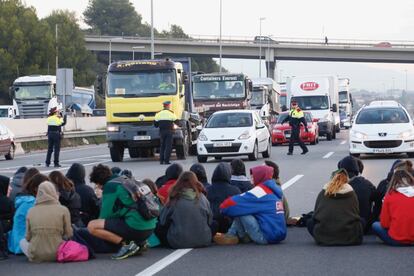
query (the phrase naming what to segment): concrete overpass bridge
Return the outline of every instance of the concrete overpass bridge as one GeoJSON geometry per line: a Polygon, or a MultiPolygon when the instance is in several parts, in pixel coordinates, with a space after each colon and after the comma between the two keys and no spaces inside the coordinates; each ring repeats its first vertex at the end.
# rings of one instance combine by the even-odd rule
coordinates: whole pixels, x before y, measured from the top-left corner
{"type": "MultiPolygon", "coordinates": [[[[389,41],[385,43],[380,41],[358,40],[336,40],[330,39],[328,45],[321,39],[293,39],[273,38],[273,41],[261,41],[261,58],[265,60],[269,69],[266,76],[273,77],[277,60],[318,61],[359,62],[391,63],[414,63],[414,41],[389,41]]],[[[188,39],[164,39],[156,38],[155,43],[155,52],[159,52],[165,55],[192,56],[202,56],[219,58],[219,37],[193,37],[188,39]]],[[[110,47],[113,53],[132,53],[133,49],[137,53],[150,53],[150,38],[142,37],[128,37],[98,36],[86,35],[85,39],[87,49],[96,52],[109,52],[110,47]]],[[[259,59],[259,53],[260,43],[252,38],[231,38],[222,40],[222,58],[259,59]]]]}

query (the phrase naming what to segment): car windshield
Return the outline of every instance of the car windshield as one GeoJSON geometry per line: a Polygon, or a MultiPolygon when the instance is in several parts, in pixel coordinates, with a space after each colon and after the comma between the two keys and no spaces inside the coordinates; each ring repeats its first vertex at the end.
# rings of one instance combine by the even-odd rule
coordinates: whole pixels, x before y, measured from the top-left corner
{"type": "Polygon", "coordinates": [[[125,72],[111,72],[108,76],[108,97],[147,97],[165,95],[174,95],[177,91],[177,83],[176,76],[173,69],[169,70],[161,71],[151,71],[125,72]]]}
{"type": "Polygon", "coordinates": [[[262,90],[256,90],[258,91],[253,91],[251,94],[251,98],[250,103],[252,106],[256,106],[263,105],[264,103],[264,94],[262,90]]]}
{"type": "Polygon", "coordinates": [[[235,81],[215,81],[193,82],[193,91],[194,99],[198,100],[209,99],[244,99],[246,95],[244,87],[244,82],[239,80],[235,81]]]}
{"type": "MultiPolygon", "coordinates": [[[[277,124],[281,124],[288,116],[288,113],[283,113],[278,116],[277,124]]],[[[310,113],[304,113],[305,118],[308,123],[310,123],[312,121],[312,117],[310,113]]]]}
{"type": "Polygon", "coordinates": [[[50,99],[52,94],[53,89],[51,84],[45,84],[41,85],[16,85],[15,88],[15,98],[19,100],[34,99],[50,99]]]}
{"type": "Polygon", "coordinates": [[[295,101],[297,102],[299,107],[304,110],[325,110],[329,108],[329,105],[328,96],[302,96],[300,97],[292,97],[291,101],[295,101]]]}
{"type": "Polygon", "coordinates": [[[206,128],[219,128],[240,127],[247,127],[252,126],[252,115],[249,113],[220,113],[218,114],[213,114],[208,121],[206,125],[206,128]]]}
{"type": "Polygon", "coordinates": [[[399,108],[370,108],[361,111],[358,116],[356,120],[356,124],[382,124],[403,123],[409,123],[409,119],[407,115],[403,109],[399,108]]]}
{"type": "Polygon", "coordinates": [[[339,103],[348,103],[348,95],[347,91],[340,91],[339,94],[339,103]]]}

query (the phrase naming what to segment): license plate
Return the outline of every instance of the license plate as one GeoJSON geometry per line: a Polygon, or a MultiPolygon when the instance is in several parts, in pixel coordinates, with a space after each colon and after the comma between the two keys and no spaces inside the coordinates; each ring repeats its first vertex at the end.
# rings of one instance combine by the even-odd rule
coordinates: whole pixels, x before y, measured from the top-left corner
{"type": "Polygon", "coordinates": [[[232,143],[230,142],[217,142],[212,145],[215,147],[231,147],[232,145],[232,143]]]}
{"type": "Polygon", "coordinates": [[[151,136],[135,136],[134,135],[133,140],[144,141],[151,140],[151,136]]]}
{"type": "Polygon", "coordinates": [[[290,138],[291,136],[291,134],[289,133],[285,133],[285,138],[290,138]]]}
{"type": "Polygon", "coordinates": [[[392,150],[390,149],[373,149],[373,152],[376,153],[392,153],[392,150]]]}

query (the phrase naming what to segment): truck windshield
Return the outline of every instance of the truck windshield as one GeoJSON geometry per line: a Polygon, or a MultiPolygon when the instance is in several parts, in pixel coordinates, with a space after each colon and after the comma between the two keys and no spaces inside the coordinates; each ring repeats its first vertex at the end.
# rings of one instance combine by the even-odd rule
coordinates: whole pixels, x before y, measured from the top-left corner
{"type": "Polygon", "coordinates": [[[339,94],[339,103],[348,103],[348,95],[347,91],[340,91],[339,94]]]}
{"type": "Polygon", "coordinates": [[[173,95],[177,93],[177,82],[176,75],[174,70],[167,70],[163,71],[149,71],[127,72],[111,72],[108,76],[108,97],[153,97],[163,95],[173,95]]]}
{"type": "Polygon", "coordinates": [[[299,97],[292,97],[291,101],[295,100],[298,104],[299,107],[304,110],[325,110],[329,108],[329,105],[328,96],[301,96],[299,97]]]}
{"type": "Polygon", "coordinates": [[[73,103],[77,104],[81,106],[86,105],[92,108],[96,108],[92,105],[94,105],[94,97],[93,93],[91,93],[80,91],[74,91],[76,90],[72,91],[72,99],[73,103]]]}
{"type": "Polygon", "coordinates": [[[51,84],[43,84],[41,85],[15,85],[15,99],[21,100],[34,99],[50,99],[52,94],[53,89],[51,84]]]}
{"type": "Polygon", "coordinates": [[[253,106],[261,106],[265,104],[264,95],[263,91],[261,90],[256,90],[251,93],[252,98],[251,96],[250,104],[253,106]]]}
{"type": "Polygon", "coordinates": [[[193,87],[193,93],[195,101],[196,100],[211,99],[243,99],[246,97],[244,85],[244,81],[206,81],[202,82],[194,82],[193,87]]]}

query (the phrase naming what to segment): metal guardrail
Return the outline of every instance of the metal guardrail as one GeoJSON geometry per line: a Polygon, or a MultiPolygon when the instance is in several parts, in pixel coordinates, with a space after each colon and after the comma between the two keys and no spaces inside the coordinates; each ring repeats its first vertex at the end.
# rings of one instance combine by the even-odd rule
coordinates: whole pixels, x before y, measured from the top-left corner
{"type": "MultiPolygon", "coordinates": [[[[106,130],[95,130],[93,131],[76,131],[64,132],[64,138],[81,138],[95,136],[102,136],[106,134],[106,130]]],[[[45,134],[43,135],[39,135],[15,137],[14,140],[17,143],[35,141],[47,140],[47,135],[45,134]]]]}

